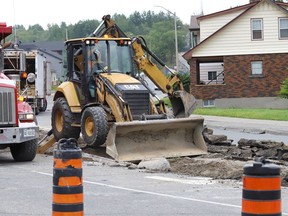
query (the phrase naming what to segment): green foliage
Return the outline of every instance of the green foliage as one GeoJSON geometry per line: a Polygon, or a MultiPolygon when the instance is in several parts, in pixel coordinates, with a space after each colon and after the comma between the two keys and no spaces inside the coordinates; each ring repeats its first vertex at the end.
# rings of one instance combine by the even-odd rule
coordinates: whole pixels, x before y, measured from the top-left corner
{"type": "Polygon", "coordinates": [[[182,82],[183,86],[186,92],[187,91],[189,94],[190,90],[190,74],[188,73],[179,73],[179,75],[178,75],[180,79],[182,82]]]}
{"type": "MultiPolygon", "coordinates": [[[[145,11],[141,13],[136,11],[128,17],[122,14],[115,14],[111,17],[116,21],[116,23],[128,37],[139,36],[143,36],[145,39],[150,50],[156,54],[161,60],[171,67],[175,67],[175,42],[174,21],[174,17],[167,13],[161,12],[156,14],[152,11],[145,11]]],[[[101,22],[97,20],[81,20],[72,26],[72,24],[68,25],[63,21],[60,25],[56,24],[48,24],[46,30],[38,24],[30,26],[26,30],[23,25],[14,26],[14,33],[7,39],[13,42],[15,35],[15,30],[20,41],[24,42],[45,41],[58,41],[65,40],[67,35],[69,39],[73,38],[89,36],[97,27],[101,22]]],[[[178,48],[179,52],[188,50],[185,39],[189,31],[188,25],[184,25],[181,20],[177,20],[177,30],[178,48]]]]}
{"type": "Polygon", "coordinates": [[[287,80],[286,78],[281,86],[279,94],[279,97],[286,98],[287,100],[288,96],[288,77],[287,80]]]}
{"type": "Polygon", "coordinates": [[[273,109],[251,109],[231,108],[225,108],[227,109],[221,108],[197,108],[194,112],[193,114],[205,115],[220,116],[230,117],[243,118],[254,119],[273,120],[284,121],[288,121],[288,114],[287,110],[273,109]]]}

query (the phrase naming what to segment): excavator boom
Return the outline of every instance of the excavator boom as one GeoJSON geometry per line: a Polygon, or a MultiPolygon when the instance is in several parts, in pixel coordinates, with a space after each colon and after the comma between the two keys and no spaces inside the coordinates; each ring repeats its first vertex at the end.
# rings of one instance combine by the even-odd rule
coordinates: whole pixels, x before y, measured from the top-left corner
{"type": "Polygon", "coordinates": [[[149,50],[143,37],[132,38],[132,46],[135,53],[134,59],[138,66],[140,70],[144,72],[149,78],[158,88],[162,90],[162,92],[167,94],[171,102],[172,107],[173,111],[175,117],[179,118],[180,117],[188,117],[193,112],[196,107],[196,100],[194,96],[185,91],[183,87],[182,82],[177,74],[172,71],[153,53],[149,50]],[[157,65],[152,62],[151,58],[163,67],[170,72],[170,76],[164,75],[157,65]]]}

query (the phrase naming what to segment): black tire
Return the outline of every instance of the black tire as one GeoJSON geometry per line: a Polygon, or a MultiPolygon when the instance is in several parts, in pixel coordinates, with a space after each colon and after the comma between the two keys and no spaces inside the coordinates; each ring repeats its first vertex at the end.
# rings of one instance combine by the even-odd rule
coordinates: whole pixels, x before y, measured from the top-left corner
{"type": "Polygon", "coordinates": [[[47,99],[45,98],[41,99],[38,99],[38,105],[36,105],[40,108],[38,108],[40,112],[45,112],[47,108],[47,99]],[[43,100],[43,106],[41,106],[41,100],[43,100]]]}
{"type": "Polygon", "coordinates": [[[11,154],[15,161],[31,161],[35,158],[37,151],[38,143],[38,139],[34,139],[34,140],[27,141],[20,144],[15,144],[11,146],[10,147],[11,154]]]}
{"type": "Polygon", "coordinates": [[[52,110],[52,115],[51,119],[52,129],[54,137],[57,141],[62,138],[67,138],[65,139],[71,138],[75,138],[76,140],[79,138],[80,134],[80,128],[71,126],[72,123],[75,122],[75,117],[71,111],[67,101],[65,98],[61,97],[59,99],[58,97],[54,103],[52,110]]]}
{"type": "Polygon", "coordinates": [[[37,107],[33,108],[33,111],[35,115],[38,115],[39,113],[39,109],[40,108],[37,107]]]}
{"type": "Polygon", "coordinates": [[[106,140],[109,130],[109,125],[107,120],[107,116],[103,108],[99,107],[89,107],[84,110],[84,111],[81,118],[81,131],[84,142],[89,146],[92,147],[100,146],[104,144],[106,140]]]}

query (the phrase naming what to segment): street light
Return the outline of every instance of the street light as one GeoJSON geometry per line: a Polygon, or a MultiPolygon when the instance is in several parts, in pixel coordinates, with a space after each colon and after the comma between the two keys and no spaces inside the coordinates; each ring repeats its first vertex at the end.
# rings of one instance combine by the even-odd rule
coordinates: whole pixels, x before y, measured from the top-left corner
{"type": "Polygon", "coordinates": [[[176,71],[178,72],[179,67],[178,52],[178,45],[177,30],[177,19],[176,12],[173,13],[167,9],[161,6],[156,6],[154,7],[159,7],[165,10],[169,13],[173,15],[174,16],[174,20],[175,34],[175,46],[176,62],[176,71]]]}

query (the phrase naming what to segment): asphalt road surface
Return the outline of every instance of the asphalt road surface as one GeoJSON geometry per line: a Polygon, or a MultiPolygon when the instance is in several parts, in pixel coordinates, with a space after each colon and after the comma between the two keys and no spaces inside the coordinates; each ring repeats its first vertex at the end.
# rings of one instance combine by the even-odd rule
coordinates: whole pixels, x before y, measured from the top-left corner
{"type": "MultiPolygon", "coordinates": [[[[102,158],[97,156],[83,155],[83,157],[92,157],[94,161],[84,160],[83,165],[84,207],[84,215],[106,215],[125,216],[129,215],[150,216],[169,215],[173,216],[177,215],[214,216],[239,216],[241,213],[242,195],[242,181],[222,180],[220,181],[207,178],[198,178],[179,175],[168,173],[154,173],[139,169],[130,169],[126,166],[115,162],[106,158],[102,158]]],[[[24,163],[14,162],[8,150],[2,150],[0,153],[0,171],[1,175],[0,182],[1,193],[0,212],[0,216],[9,216],[14,215],[20,216],[35,215],[40,216],[51,215],[52,210],[53,166],[53,156],[49,155],[37,155],[34,161],[24,163]]],[[[46,112],[40,113],[37,117],[40,127],[50,129],[51,114],[52,102],[51,97],[48,101],[48,108],[46,112]]],[[[288,215],[288,190],[285,186],[281,188],[282,202],[282,215],[288,215]]],[[[205,123],[209,124],[217,129],[221,129],[219,121],[205,119],[205,123]]],[[[228,131],[233,128],[228,126],[222,131],[228,131]]],[[[245,128],[248,128],[246,123],[245,128]]]]}
{"type": "MultiPolygon", "coordinates": [[[[222,181],[212,180],[208,178],[195,178],[184,176],[175,175],[171,173],[149,173],[144,170],[134,169],[129,169],[125,166],[113,165],[112,161],[104,159],[97,159],[93,162],[83,161],[84,215],[106,215],[125,216],[129,215],[150,216],[169,215],[173,216],[177,215],[214,216],[237,216],[241,215],[242,185],[240,181],[222,181]]],[[[1,151],[0,156],[0,171],[1,175],[0,182],[1,193],[0,212],[0,216],[41,216],[51,215],[52,209],[52,197],[53,157],[48,155],[38,155],[33,162],[19,163],[13,162],[8,151],[1,151]]],[[[282,188],[282,215],[288,215],[288,194],[287,188],[282,188]]]]}
{"type": "Polygon", "coordinates": [[[204,124],[209,128],[213,129],[214,134],[225,134],[228,138],[233,140],[235,144],[242,138],[248,139],[263,140],[270,140],[275,141],[282,142],[288,145],[288,121],[278,121],[266,120],[246,119],[225,117],[209,116],[204,116],[204,124]]]}

